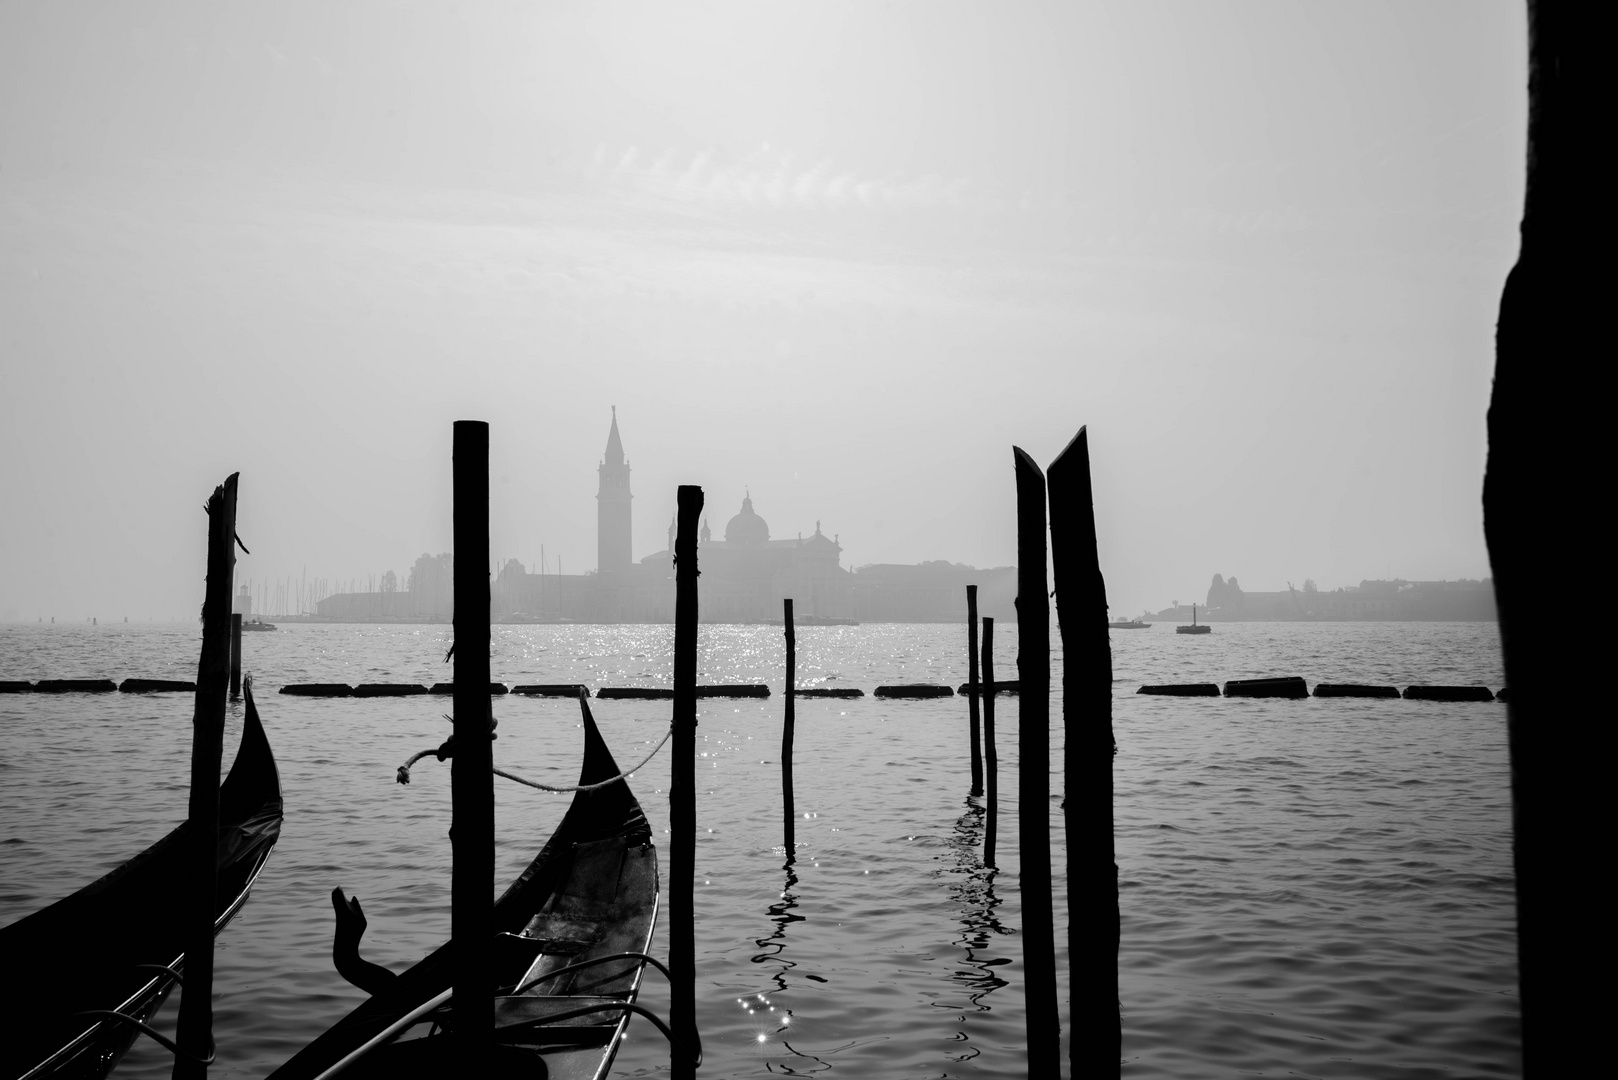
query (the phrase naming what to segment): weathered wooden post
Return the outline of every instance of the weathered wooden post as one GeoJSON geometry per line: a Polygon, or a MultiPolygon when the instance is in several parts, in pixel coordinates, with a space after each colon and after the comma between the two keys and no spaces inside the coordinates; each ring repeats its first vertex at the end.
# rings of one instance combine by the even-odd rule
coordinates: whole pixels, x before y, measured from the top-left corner
{"type": "Polygon", "coordinates": [[[1610,249],[1609,181],[1596,132],[1610,127],[1610,8],[1561,0],[1529,0],[1527,7],[1527,171],[1518,260],[1506,280],[1499,307],[1493,387],[1487,415],[1488,455],[1483,492],[1484,529],[1492,568],[1507,689],[1523,1072],[1530,1080],[1597,1074],[1606,1057],[1600,1036],[1611,1011],[1606,996],[1587,989],[1594,945],[1610,937],[1610,900],[1575,883],[1597,849],[1591,841],[1610,814],[1609,756],[1570,739],[1567,719],[1590,711],[1589,682],[1572,674],[1606,670],[1610,664],[1607,634],[1548,634],[1542,617],[1545,569],[1599,563],[1611,543],[1604,529],[1544,528],[1544,507],[1592,505],[1587,464],[1610,456],[1606,394],[1589,394],[1583,359],[1591,342],[1609,338],[1610,270],[1592,269],[1589,251],[1610,249]]]}
{"type": "Polygon", "coordinates": [[[230,618],[230,662],[229,693],[231,700],[238,700],[241,695],[241,649],[242,617],[241,613],[231,613],[230,618]]]}
{"type": "Polygon", "coordinates": [[[998,817],[998,764],[995,737],[995,691],[993,661],[994,618],[985,616],[982,621],[981,666],[982,670],[982,712],[987,788],[986,792],[987,810],[983,859],[987,867],[994,867],[998,817]]]}
{"type": "Polygon", "coordinates": [[[1121,1068],[1121,1020],[1118,981],[1120,918],[1114,836],[1112,768],[1116,747],[1111,721],[1111,663],[1105,585],[1099,563],[1086,431],[1083,427],[1048,469],[1052,563],[1063,655],[1064,821],[1067,844],[1068,940],[1070,968],[1070,1077],[1118,1076],[1121,1068]]]}
{"type": "Polygon", "coordinates": [[[238,477],[233,472],[206,503],[209,522],[207,572],[203,617],[203,632],[194,702],[190,790],[186,834],[188,880],[182,884],[180,903],[184,910],[185,983],[177,1023],[177,1043],[182,1051],[174,1056],[173,1080],[201,1080],[213,1055],[212,1020],[213,950],[217,903],[217,856],[220,776],[230,661],[230,635],[238,477]]]}
{"type": "Polygon", "coordinates": [[[971,783],[970,796],[983,795],[981,750],[980,745],[980,696],[977,630],[977,585],[970,584],[966,586],[968,614],[968,646],[969,668],[968,688],[969,706],[969,732],[971,783]]]}
{"type": "Polygon", "coordinates": [[[675,1080],[693,1080],[696,1070],[695,1046],[694,895],[694,867],[696,823],[695,758],[698,589],[697,534],[704,497],[700,486],[681,485],[677,492],[676,585],[673,727],[670,797],[671,832],[669,870],[669,964],[671,972],[670,1026],[676,1037],[671,1047],[671,1073],[675,1080]]]}
{"type": "Polygon", "coordinates": [[[1042,472],[1026,452],[1014,447],[1018,516],[1018,675],[1020,682],[1019,719],[1019,883],[1022,900],[1025,964],[1027,1039],[1030,1077],[1060,1076],[1060,1026],[1055,975],[1049,812],[1049,608],[1047,590],[1046,483],[1042,472]]]}
{"type": "Polygon", "coordinates": [[[787,866],[795,862],[795,805],[792,770],[792,760],[795,720],[795,635],[793,615],[793,600],[789,598],[783,601],[786,660],[785,699],[781,762],[784,816],[784,844],[787,866]]]}
{"type": "Polygon", "coordinates": [[[494,1042],[493,949],[494,813],[490,697],[489,472],[489,424],[464,419],[453,424],[453,511],[454,753],[452,759],[452,903],[454,1031],[462,1057],[456,1069],[470,1076],[487,1072],[494,1042]]]}

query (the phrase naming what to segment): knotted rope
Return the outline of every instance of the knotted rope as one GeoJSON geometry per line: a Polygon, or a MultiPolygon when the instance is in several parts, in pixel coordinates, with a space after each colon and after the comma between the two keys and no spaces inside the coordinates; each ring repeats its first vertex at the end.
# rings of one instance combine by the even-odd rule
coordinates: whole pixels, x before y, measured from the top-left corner
{"type": "MultiPolygon", "coordinates": [[[[636,765],[608,779],[594,783],[565,786],[550,785],[531,780],[501,769],[497,765],[492,771],[496,775],[545,792],[556,793],[589,792],[622,781],[649,763],[669,740],[673,732],[673,725],[648,755],[636,765]]],[[[418,752],[397,770],[396,782],[407,785],[410,781],[410,769],[418,761],[429,756],[435,756],[441,761],[453,755],[452,739],[435,749],[418,752]]]]}

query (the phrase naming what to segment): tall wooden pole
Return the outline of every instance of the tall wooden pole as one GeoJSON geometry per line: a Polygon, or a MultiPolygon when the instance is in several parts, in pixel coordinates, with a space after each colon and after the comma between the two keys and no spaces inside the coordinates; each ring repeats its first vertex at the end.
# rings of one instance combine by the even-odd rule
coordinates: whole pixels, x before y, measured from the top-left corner
{"type": "Polygon", "coordinates": [[[681,485],[677,492],[676,583],[673,736],[670,800],[671,832],[669,870],[669,962],[671,973],[670,1026],[677,1039],[671,1048],[671,1074],[674,1080],[692,1080],[696,1073],[694,1034],[695,1030],[694,909],[694,874],[696,822],[695,759],[698,591],[697,534],[704,497],[700,486],[681,485]]]}
{"type": "Polygon", "coordinates": [[[783,600],[785,647],[786,655],[785,700],[781,761],[784,817],[784,844],[787,866],[795,862],[795,804],[793,782],[792,761],[795,721],[795,665],[796,657],[793,600],[788,598],[783,600]]]}
{"type": "Polygon", "coordinates": [[[467,1075],[482,1075],[489,1067],[494,1037],[493,890],[495,857],[490,694],[490,586],[488,572],[489,532],[489,423],[464,419],[453,424],[453,514],[454,752],[452,760],[452,931],[454,947],[454,1031],[463,1055],[457,1069],[467,1075]]]}
{"type": "Polygon", "coordinates": [[[979,796],[983,794],[981,749],[980,744],[980,702],[977,617],[977,585],[970,584],[966,586],[968,616],[968,646],[969,668],[968,688],[969,706],[969,736],[971,781],[970,796],[979,796]]]}
{"type": "Polygon", "coordinates": [[[1067,843],[1068,939],[1070,970],[1070,1077],[1118,1077],[1121,1067],[1121,1021],[1118,980],[1120,928],[1117,867],[1115,862],[1112,770],[1116,747],[1111,720],[1112,675],[1105,586],[1099,563],[1086,431],[1083,427],[1048,469],[1052,563],[1063,655],[1064,820],[1067,843]]]}
{"type": "Polygon", "coordinates": [[[1610,339],[1611,269],[1589,253],[1612,250],[1609,176],[1597,132],[1610,128],[1610,8],[1566,0],[1528,0],[1527,171],[1519,256],[1500,298],[1483,499],[1484,527],[1492,567],[1507,688],[1523,1069],[1529,1080],[1600,1074],[1608,1066],[1602,1037],[1610,1010],[1606,995],[1588,990],[1594,950],[1610,936],[1610,898],[1574,883],[1599,847],[1600,824],[1610,816],[1608,757],[1569,739],[1568,718],[1590,715],[1589,681],[1581,676],[1611,667],[1604,633],[1547,633],[1542,612],[1546,569],[1604,563],[1610,543],[1605,530],[1543,528],[1545,507],[1583,507],[1601,499],[1589,464],[1610,458],[1607,395],[1588,392],[1590,344],[1610,339]]]}
{"type": "Polygon", "coordinates": [[[981,662],[982,672],[982,714],[987,788],[986,792],[987,812],[983,857],[985,866],[995,867],[998,817],[998,763],[995,735],[995,690],[993,660],[994,621],[993,617],[984,617],[982,622],[981,662]]]}
{"type": "Polygon", "coordinates": [[[208,552],[202,640],[194,702],[190,791],[185,839],[188,877],[179,900],[185,911],[185,982],[177,1023],[177,1042],[182,1052],[174,1057],[173,1080],[202,1080],[213,1052],[212,1025],[213,946],[217,904],[217,845],[221,759],[229,676],[231,607],[238,478],[233,472],[208,500],[208,552]]]}
{"type": "Polygon", "coordinates": [[[1060,1076],[1060,1022],[1056,992],[1049,818],[1050,764],[1049,741],[1049,607],[1047,594],[1046,485],[1042,472],[1025,451],[1014,447],[1018,530],[1018,673],[1020,681],[1019,722],[1019,790],[1018,807],[1020,882],[1022,908],[1028,1056],[1030,1077],[1055,1078],[1060,1076]]]}
{"type": "Polygon", "coordinates": [[[230,657],[229,696],[233,701],[241,697],[241,649],[242,617],[241,613],[231,613],[230,618],[230,657]]]}

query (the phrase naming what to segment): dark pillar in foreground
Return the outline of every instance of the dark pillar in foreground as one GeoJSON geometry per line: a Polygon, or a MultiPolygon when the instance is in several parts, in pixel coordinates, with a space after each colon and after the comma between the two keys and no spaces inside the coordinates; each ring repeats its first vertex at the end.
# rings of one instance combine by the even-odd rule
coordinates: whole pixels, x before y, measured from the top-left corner
{"type": "Polygon", "coordinates": [[[1068,938],[1070,969],[1070,1077],[1118,1077],[1121,1066],[1121,1021],[1118,985],[1120,921],[1114,839],[1112,766],[1116,748],[1111,721],[1111,665],[1105,586],[1099,563],[1086,429],[1082,429],[1048,469],[1052,563],[1063,655],[1064,819],[1067,846],[1068,938]]]}
{"type": "Polygon", "coordinates": [[[987,867],[995,867],[998,818],[998,764],[995,735],[995,692],[993,658],[994,621],[993,617],[984,617],[982,622],[981,664],[983,681],[981,690],[983,731],[987,787],[986,794],[987,811],[983,860],[987,867]]]}
{"type": "Polygon", "coordinates": [[[983,795],[980,738],[980,702],[977,617],[977,585],[966,585],[968,616],[968,648],[969,664],[968,685],[969,707],[969,738],[971,781],[970,796],[983,795]]]}
{"type": "Polygon", "coordinates": [[[230,661],[229,692],[231,700],[238,700],[241,695],[241,649],[242,615],[233,612],[230,616],[230,661]]]}
{"type": "Polygon", "coordinates": [[[1610,129],[1610,17],[1605,5],[1529,0],[1528,7],[1528,167],[1519,259],[1507,279],[1500,306],[1493,391],[1488,414],[1488,460],[1483,495],[1485,533],[1492,566],[1507,684],[1524,1074],[1530,1080],[1597,1074],[1608,1000],[1588,987],[1598,943],[1610,938],[1610,899],[1581,883],[1600,858],[1608,807],[1607,755],[1593,752],[1584,740],[1597,708],[1586,675],[1609,669],[1608,634],[1592,626],[1558,634],[1544,620],[1545,576],[1550,569],[1603,564],[1611,543],[1604,528],[1546,527],[1547,514],[1569,525],[1605,502],[1602,462],[1611,458],[1607,395],[1591,393],[1591,361],[1610,339],[1612,222],[1600,131],[1610,129]]]}
{"type": "Polygon", "coordinates": [[[452,760],[452,914],[455,1037],[461,1042],[463,1059],[457,1066],[466,1075],[482,1075],[491,1056],[494,1029],[493,966],[494,797],[493,793],[490,696],[489,473],[489,425],[484,421],[455,421],[453,438],[454,754],[452,760]]]}
{"type": "Polygon", "coordinates": [[[795,635],[793,615],[793,599],[783,599],[785,648],[786,654],[785,699],[781,762],[784,817],[784,846],[787,865],[795,862],[795,805],[792,770],[792,759],[795,723],[795,635]]]}
{"type": "Polygon", "coordinates": [[[178,902],[184,910],[185,983],[177,1023],[177,1042],[184,1053],[176,1055],[172,1072],[173,1080],[197,1080],[206,1076],[207,1066],[201,1062],[212,1055],[212,1006],[214,928],[217,908],[217,844],[222,746],[230,672],[230,637],[238,474],[231,474],[208,500],[208,550],[202,638],[193,715],[193,739],[187,827],[184,836],[188,880],[180,884],[178,902]]]}
{"type": "Polygon", "coordinates": [[[1019,706],[1019,791],[1018,808],[1020,880],[1023,914],[1029,1067],[1031,1077],[1052,1078],[1060,1076],[1060,1040],[1055,971],[1049,816],[1050,765],[1049,742],[1049,607],[1047,594],[1046,485],[1042,471],[1022,449],[1014,448],[1018,530],[1018,673],[1021,684],[1019,706]]]}
{"type": "Polygon", "coordinates": [[[695,758],[698,591],[697,534],[704,497],[700,486],[680,485],[677,495],[675,646],[672,757],[670,796],[671,834],[669,864],[669,964],[672,976],[670,1026],[677,1040],[671,1047],[671,1074],[674,1080],[690,1080],[696,1073],[693,1033],[696,1029],[694,951],[694,864],[696,827],[695,758]]]}

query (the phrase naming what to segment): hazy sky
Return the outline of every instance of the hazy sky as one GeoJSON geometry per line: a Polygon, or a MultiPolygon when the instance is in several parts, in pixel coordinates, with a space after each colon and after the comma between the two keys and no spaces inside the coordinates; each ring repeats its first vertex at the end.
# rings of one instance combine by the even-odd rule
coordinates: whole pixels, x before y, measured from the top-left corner
{"type": "Polygon", "coordinates": [[[194,616],[202,595],[205,496],[230,471],[242,472],[238,579],[369,576],[450,547],[450,422],[481,418],[492,423],[493,557],[595,566],[595,473],[615,404],[633,473],[636,558],[663,548],[677,483],[703,484],[716,532],[750,493],[775,536],[840,533],[848,565],[945,559],[992,567],[1016,561],[1011,445],[1046,462],[1089,424],[1104,572],[1115,612],[1202,598],[1215,571],[1258,589],[1487,574],[1479,505],[1497,297],[1516,250],[1525,116],[1524,14],[1517,2],[717,4],[0,3],[0,618],[194,616]]]}

